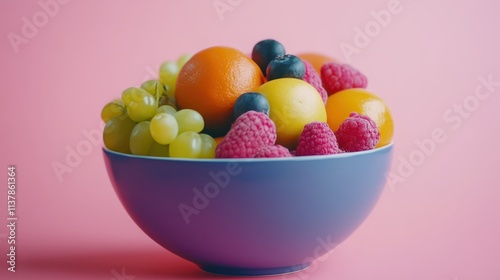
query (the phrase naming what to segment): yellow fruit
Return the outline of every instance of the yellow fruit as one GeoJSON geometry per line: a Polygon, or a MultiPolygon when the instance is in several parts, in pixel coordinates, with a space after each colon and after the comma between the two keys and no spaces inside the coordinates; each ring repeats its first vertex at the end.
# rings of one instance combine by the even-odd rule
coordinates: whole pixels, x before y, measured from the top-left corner
{"type": "Polygon", "coordinates": [[[327,121],[330,127],[334,131],[336,131],[342,122],[347,118],[351,112],[357,112],[357,113],[369,116],[376,124],[380,132],[380,140],[376,147],[381,147],[391,143],[393,136],[394,128],[393,119],[388,107],[382,99],[374,94],[366,90],[358,88],[353,88],[340,91],[334,94],[329,96],[326,105],[327,117],[327,121]]]}
{"type": "Polygon", "coordinates": [[[326,122],[327,117],[325,107],[321,97],[315,88],[303,80],[291,78],[283,78],[270,81],[259,87],[257,91],[266,97],[270,106],[270,117],[276,125],[277,135],[277,143],[290,149],[294,150],[305,125],[314,121],[326,122]]]}

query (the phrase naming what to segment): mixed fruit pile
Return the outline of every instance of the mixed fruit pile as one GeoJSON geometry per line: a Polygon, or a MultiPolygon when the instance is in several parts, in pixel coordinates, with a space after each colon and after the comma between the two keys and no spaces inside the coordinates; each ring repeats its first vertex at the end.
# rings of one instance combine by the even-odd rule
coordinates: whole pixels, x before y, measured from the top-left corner
{"type": "Polygon", "coordinates": [[[112,101],[104,106],[100,115],[106,124],[104,130],[104,145],[111,150],[128,154],[163,157],[192,158],[249,158],[324,155],[368,150],[387,145],[392,141],[393,121],[388,108],[382,99],[365,89],[367,85],[367,77],[352,66],[317,53],[288,54],[281,43],[271,38],[257,42],[249,56],[234,48],[218,46],[205,49],[192,56],[183,54],[177,61],[167,61],[160,66],[158,79],[145,81],[142,85],[125,89],[120,98],[112,101]]]}

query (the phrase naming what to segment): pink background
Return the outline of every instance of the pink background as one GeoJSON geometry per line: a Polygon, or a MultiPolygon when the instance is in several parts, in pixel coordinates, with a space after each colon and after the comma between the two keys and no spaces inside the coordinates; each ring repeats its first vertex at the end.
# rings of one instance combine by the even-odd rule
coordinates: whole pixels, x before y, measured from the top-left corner
{"type": "MultiPolygon", "coordinates": [[[[0,4],[1,104],[2,133],[0,182],[7,182],[7,165],[16,164],[18,189],[17,273],[7,273],[7,227],[0,226],[0,274],[2,279],[127,279],[122,273],[136,279],[215,279],[192,264],[177,257],[157,245],[141,232],[124,211],[111,187],[104,167],[99,142],[60,181],[51,167],[54,162],[65,164],[66,148],[75,149],[87,141],[83,132],[99,129],[102,124],[99,115],[102,105],[121,94],[123,88],[138,85],[148,77],[154,77],[161,62],[214,45],[229,45],[250,53],[254,42],[271,37],[281,41],[290,53],[318,51],[346,61],[340,47],[342,42],[355,46],[355,27],[363,29],[374,19],[371,12],[386,9],[391,0],[361,1],[253,1],[237,0],[161,1],[60,1],[57,11],[44,23],[43,10],[37,1],[2,0],[0,4]],[[23,16],[33,23],[33,15],[40,26],[25,42],[15,47],[8,41],[10,31],[22,37],[23,16]],[[231,8],[219,16],[213,5],[228,2],[231,8]]],[[[500,85],[493,86],[489,96],[473,97],[481,76],[500,82],[499,2],[491,0],[471,1],[400,0],[399,14],[393,14],[389,23],[372,33],[372,37],[348,60],[369,77],[369,89],[385,99],[391,108],[396,121],[395,150],[392,173],[399,180],[388,184],[379,203],[367,221],[325,261],[317,262],[311,269],[284,279],[319,279],[500,280],[500,179],[499,175],[500,85]],[[440,130],[446,136],[427,154],[423,154],[416,142],[432,136],[434,130],[440,130]],[[464,101],[468,110],[462,116],[452,110],[464,101]]],[[[0,219],[6,223],[6,183],[0,183],[0,219]]],[[[488,93],[484,87],[479,93],[488,93]]]]}

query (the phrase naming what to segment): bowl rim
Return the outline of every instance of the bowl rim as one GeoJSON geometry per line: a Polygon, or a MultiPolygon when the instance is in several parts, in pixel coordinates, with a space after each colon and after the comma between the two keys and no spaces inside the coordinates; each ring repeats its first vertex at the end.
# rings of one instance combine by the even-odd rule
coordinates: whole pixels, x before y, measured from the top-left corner
{"type": "Polygon", "coordinates": [[[281,162],[285,161],[289,162],[294,161],[302,161],[321,160],[337,158],[348,158],[372,154],[387,151],[392,149],[394,144],[391,142],[384,146],[370,150],[354,152],[349,152],[337,154],[327,155],[298,156],[290,157],[260,158],[195,158],[197,159],[189,158],[180,158],[164,157],[150,156],[127,154],[111,150],[103,146],[102,149],[104,153],[127,158],[150,160],[156,161],[189,162],[210,162],[214,163],[235,162],[281,162]]]}

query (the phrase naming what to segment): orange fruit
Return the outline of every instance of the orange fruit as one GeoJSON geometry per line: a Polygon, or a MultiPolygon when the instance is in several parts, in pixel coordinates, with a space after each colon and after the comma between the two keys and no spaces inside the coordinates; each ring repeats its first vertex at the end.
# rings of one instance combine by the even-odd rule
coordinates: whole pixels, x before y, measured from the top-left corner
{"type": "Polygon", "coordinates": [[[369,116],[376,124],[380,132],[380,139],[376,147],[382,147],[392,142],[394,127],[393,119],[388,107],[382,99],[374,94],[366,90],[358,88],[353,88],[340,91],[328,97],[326,105],[327,121],[330,127],[334,131],[336,131],[342,122],[347,118],[351,112],[356,112],[363,115],[369,116]]]}
{"type": "Polygon", "coordinates": [[[216,143],[217,146],[224,138],[224,136],[220,136],[215,138],[214,139],[216,143]]]}
{"type": "Polygon", "coordinates": [[[297,55],[300,59],[306,60],[313,65],[313,66],[318,73],[321,73],[321,69],[322,65],[328,62],[338,62],[338,60],[337,60],[325,55],[317,53],[302,53],[297,55]]]}
{"type": "Polygon", "coordinates": [[[263,76],[257,64],[250,58],[240,51],[236,49],[228,47],[217,46],[205,49],[197,53],[188,60],[181,69],[177,78],[175,94],[175,99],[179,109],[192,109],[198,112],[203,116],[205,123],[205,132],[213,136],[218,136],[223,135],[229,130],[232,119],[232,112],[234,104],[239,95],[249,91],[255,91],[263,82],[263,76]]]}
{"type": "Polygon", "coordinates": [[[314,121],[326,122],[327,118],[325,107],[321,97],[315,88],[303,80],[291,78],[280,78],[268,82],[259,87],[256,91],[264,95],[268,100],[270,107],[270,117],[276,125],[277,137],[277,143],[290,149],[294,150],[305,125],[314,121]]]}

